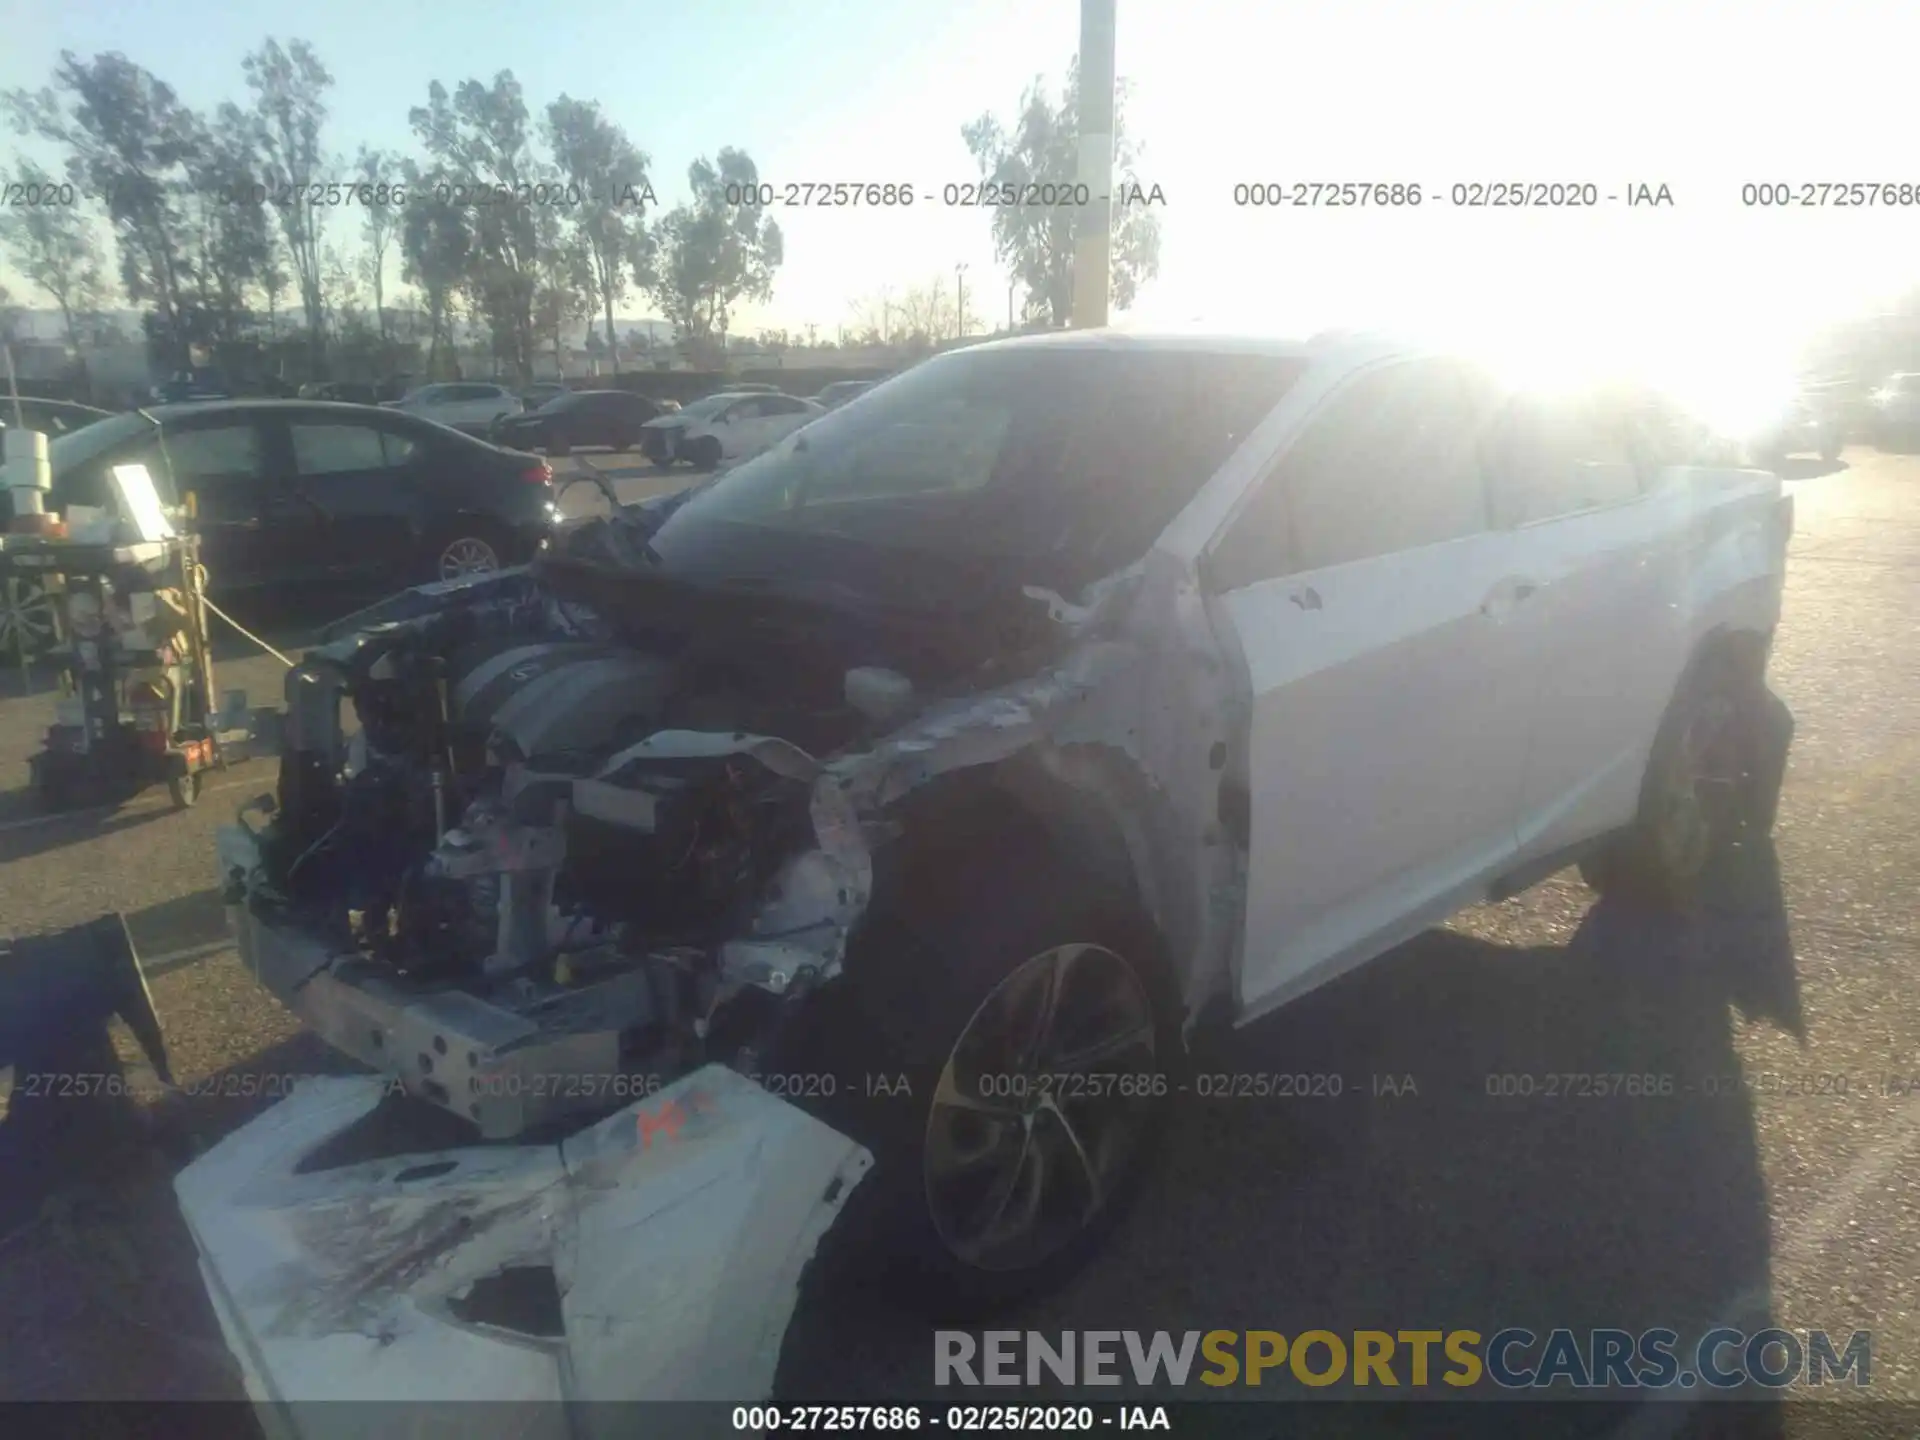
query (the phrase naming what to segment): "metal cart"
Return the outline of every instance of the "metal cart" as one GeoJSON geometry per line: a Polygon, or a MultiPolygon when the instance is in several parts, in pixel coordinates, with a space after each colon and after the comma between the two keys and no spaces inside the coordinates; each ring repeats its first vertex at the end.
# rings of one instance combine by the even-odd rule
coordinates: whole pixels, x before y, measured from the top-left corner
{"type": "Polygon", "coordinates": [[[152,784],[165,782],[177,808],[197,801],[205,772],[245,758],[254,732],[244,692],[230,694],[223,713],[216,713],[198,541],[191,535],[131,544],[87,543],[41,535],[0,534],[0,580],[32,577],[52,595],[65,662],[57,722],[48,729],[44,748],[30,759],[34,788],[48,808],[64,809],[125,799],[152,784]]]}

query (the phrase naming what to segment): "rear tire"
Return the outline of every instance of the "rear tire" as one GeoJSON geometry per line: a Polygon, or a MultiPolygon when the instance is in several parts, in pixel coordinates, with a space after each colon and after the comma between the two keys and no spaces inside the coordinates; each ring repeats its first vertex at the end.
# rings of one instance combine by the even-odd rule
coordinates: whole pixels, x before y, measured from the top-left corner
{"type": "Polygon", "coordinates": [[[478,520],[457,523],[442,528],[426,547],[426,580],[430,582],[459,579],[500,569],[510,563],[508,544],[495,527],[478,520]]]}
{"type": "MultiPolygon", "coordinates": [[[[848,966],[842,994],[864,1075],[888,1077],[884,1094],[862,1094],[834,1123],[872,1149],[877,1165],[847,1203],[863,1217],[834,1227],[847,1247],[826,1260],[866,1271],[908,1303],[943,1317],[988,1310],[1061,1282],[1090,1259],[1139,1194],[1181,1083],[1180,1001],[1155,930],[1138,908],[1070,869],[1039,836],[1003,825],[938,855],[909,859],[867,921],[848,966]]],[[[845,1049],[834,1047],[842,1088],[864,1089],[845,1049]]]]}
{"type": "Polygon", "coordinates": [[[563,457],[569,455],[572,449],[570,438],[563,429],[555,428],[547,438],[546,450],[550,456],[563,457]]]}
{"type": "Polygon", "coordinates": [[[1771,831],[1777,812],[1792,728],[1791,715],[1760,678],[1746,679],[1725,654],[1709,656],[1672,702],[1656,736],[1643,784],[1638,815],[1628,830],[1579,863],[1583,879],[1598,893],[1625,893],[1668,908],[1691,906],[1712,860],[1745,834],[1764,835],[1771,831]]]}

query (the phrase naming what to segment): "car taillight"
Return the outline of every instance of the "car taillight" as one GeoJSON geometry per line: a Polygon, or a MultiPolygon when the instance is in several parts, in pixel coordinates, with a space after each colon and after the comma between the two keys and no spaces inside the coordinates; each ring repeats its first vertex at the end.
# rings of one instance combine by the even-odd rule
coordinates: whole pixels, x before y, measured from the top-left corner
{"type": "Polygon", "coordinates": [[[530,483],[546,485],[552,485],[553,473],[551,466],[544,462],[537,465],[524,469],[521,473],[521,478],[530,483]]]}

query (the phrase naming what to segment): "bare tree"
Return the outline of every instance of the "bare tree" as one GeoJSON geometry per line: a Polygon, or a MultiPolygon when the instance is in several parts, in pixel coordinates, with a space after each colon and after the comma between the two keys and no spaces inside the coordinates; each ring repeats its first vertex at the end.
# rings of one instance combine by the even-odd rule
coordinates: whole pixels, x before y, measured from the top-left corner
{"type": "Polygon", "coordinates": [[[328,112],[323,97],[333,79],[307,41],[294,40],[284,49],[272,38],[242,61],[247,83],[254,91],[263,179],[274,200],[304,310],[317,370],[324,365],[325,307],[321,246],[322,208],[310,203],[308,187],[324,179],[321,131],[328,112]]]}

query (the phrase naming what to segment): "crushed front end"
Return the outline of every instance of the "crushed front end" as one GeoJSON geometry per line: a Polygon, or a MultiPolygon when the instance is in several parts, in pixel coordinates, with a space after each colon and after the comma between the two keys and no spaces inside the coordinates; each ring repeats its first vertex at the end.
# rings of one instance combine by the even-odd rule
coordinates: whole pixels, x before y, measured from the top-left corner
{"type": "MultiPolygon", "coordinates": [[[[942,673],[941,645],[980,643],[964,624],[937,635],[914,621],[896,643],[755,598],[689,597],[623,552],[581,559],[579,537],[536,567],[409,591],[339,626],[289,673],[278,794],[252,800],[218,837],[218,876],[244,966],[319,1036],[376,1073],[358,1081],[314,1082],[183,1171],[176,1187],[230,1344],[263,1405],[323,1397],[754,1398],[766,1395],[801,1265],[873,1158],[858,1142],[758,1084],[811,993],[836,978],[874,887],[871,855],[889,799],[948,766],[1029,742],[1043,709],[1085,688],[1035,671],[1044,656],[994,630],[991,664],[944,663],[961,680],[945,695],[908,677],[942,673]],[[467,1297],[531,1270],[565,1301],[547,1331],[475,1315],[467,1297]],[[1024,669],[1036,707],[973,686],[1024,669]]],[[[1045,607],[1020,599],[1031,637],[1064,637],[1045,607]]],[[[600,543],[632,546],[613,520],[600,543]]]]}
{"type": "Polygon", "coordinates": [[[248,968],[324,1039],[429,1102],[474,1123],[482,1139],[505,1139],[648,1092],[711,1059],[753,1068],[795,995],[835,975],[871,883],[867,849],[841,790],[804,749],[776,735],[687,727],[689,700],[675,657],[633,649],[524,571],[402,598],[426,613],[370,625],[311,651],[290,674],[279,797],[260,799],[219,837],[219,861],[230,921],[248,968]]]}

